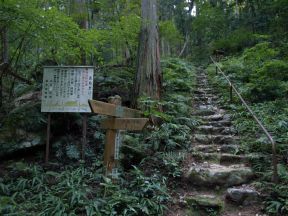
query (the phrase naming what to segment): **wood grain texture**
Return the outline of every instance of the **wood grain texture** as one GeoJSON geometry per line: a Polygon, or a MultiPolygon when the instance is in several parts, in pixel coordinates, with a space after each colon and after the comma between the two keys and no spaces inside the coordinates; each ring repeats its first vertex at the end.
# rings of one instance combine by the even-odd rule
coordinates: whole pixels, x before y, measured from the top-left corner
{"type": "Polygon", "coordinates": [[[148,118],[110,118],[103,120],[101,123],[101,127],[104,129],[113,129],[124,130],[139,131],[143,129],[149,120],[148,118]]]}

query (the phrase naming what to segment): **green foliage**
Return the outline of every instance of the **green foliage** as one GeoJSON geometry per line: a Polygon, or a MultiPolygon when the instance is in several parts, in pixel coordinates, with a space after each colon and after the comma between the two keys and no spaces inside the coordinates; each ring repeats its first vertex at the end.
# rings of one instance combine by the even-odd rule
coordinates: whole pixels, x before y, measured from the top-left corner
{"type": "Polygon", "coordinates": [[[268,192],[272,195],[266,199],[265,204],[265,210],[271,215],[284,215],[288,213],[288,189],[287,185],[288,181],[288,173],[287,166],[282,164],[278,164],[278,172],[280,179],[283,183],[282,184],[278,184],[268,183],[266,182],[262,183],[261,187],[265,188],[266,192],[268,192]]]}
{"type": "MultiPolygon", "coordinates": [[[[279,98],[285,97],[287,94],[287,82],[288,66],[287,62],[279,58],[279,48],[273,48],[271,44],[267,42],[263,42],[258,44],[251,48],[245,50],[240,57],[233,57],[226,60],[221,63],[223,69],[228,75],[239,87],[244,96],[251,101],[257,102],[265,100],[267,101],[272,100],[279,98]]],[[[221,77],[221,83],[226,86],[226,82],[221,77]]]]}
{"type": "Polygon", "coordinates": [[[35,103],[31,102],[33,103],[27,103],[16,108],[12,110],[8,114],[4,120],[5,126],[13,130],[17,124],[16,128],[20,128],[30,132],[37,131],[43,129],[46,121],[44,115],[39,112],[40,107],[40,103],[35,103]]]}
{"type": "Polygon", "coordinates": [[[252,160],[253,167],[260,178],[257,186],[265,195],[265,208],[267,212],[272,215],[287,215],[288,194],[287,181],[287,149],[288,137],[287,130],[288,126],[287,85],[288,63],[279,55],[281,48],[277,47],[273,47],[271,43],[264,42],[245,50],[241,56],[224,59],[220,64],[223,70],[230,78],[244,97],[248,101],[251,108],[273,137],[276,142],[276,146],[278,157],[282,159],[278,161],[278,170],[281,181],[277,184],[271,183],[273,172],[272,173],[271,158],[272,148],[271,144],[263,132],[258,125],[236,97],[234,97],[234,103],[228,105],[229,97],[229,91],[227,91],[227,81],[221,76],[215,76],[215,67],[210,66],[208,70],[211,81],[222,95],[222,103],[231,110],[234,125],[241,136],[241,148],[249,152],[253,152],[266,155],[271,160],[252,160]]]}
{"type": "Polygon", "coordinates": [[[256,44],[254,47],[247,49],[244,51],[243,56],[244,63],[251,67],[261,67],[265,61],[275,58],[278,54],[278,51],[272,48],[271,49],[271,44],[267,42],[263,42],[263,43],[256,44]]]}
{"type": "MultiPolygon", "coordinates": [[[[111,180],[106,178],[101,177],[97,163],[95,163],[90,167],[84,167],[84,164],[77,167],[64,167],[64,171],[49,171],[45,172],[41,167],[33,165],[33,166],[28,165],[22,170],[23,176],[17,179],[11,178],[8,175],[0,184],[0,206],[1,214],[28,215],[26,214],[49,215],[75,215],[79,214],[96,215],[149,215],[153,214],[162,215],[165,208],[164,203],[168,201],[169,197],[166,190],[165,183],[165,178],[155,175],[149,177],[145,176],[139,169],[135,168],[129,173],[129,182],[123,181],[118,184],[113,184],[111,180]]],[[[17,172],[21,171],[14,168],[12,172],[17,172]]]]}
{"type": "Polygon", "coordinates": [[[187,117],[187,114],[192,112],[191,105],[191,96],[193,88],[195,85],[195,68],[191,65],[179,59],[168,59],[162,61],[162,64],[164,76],[164,85],[166,90],[162,101],[157,101],[146,98],[142,98],[140,102],[141,106],[146,110],[146,114],[158,117],[158,118],[162,119],[163,123],[152,131],[146,139],[149,146],[150,146],[155,150],[166,151],[170,151],[178,149],[188,148],[190,144],[192,130],[199,124],[199,120],[195,118],[191,118],[187,117]],[[159,107],[163,108],[163,112],[159,112],[159,107]]]}
{"type": "Polygon", "coordinates": [[[160,36],[167,40],[172,46],[176,46],[183,41],[183,37],[177,28],[173,21],[169,20],[165,21],[163,21],[159,23],[160,36]]]}
{"type": "Polygon", "coordinates": [[[167,95],[171,95],[171,93],[181,93],[182,95],[189,94],[194,86],[195,86],[195,68],[191,65],[179,59],[166,59],[168,60],[164,60],[161,62],[163,69],[163,77],[164,81],[163,86],[165,90],[167,95]]]}
{"type": "Polygon", "coordinates": [[[179,179],[182,175],[181,163],[184,161],[185,157],[185,153],[179,152],[168,152],[166,153],[162,153],[162,156],[160,153],[160,158],[161,158],[164,164],[164,169],[165,171],[162,170],[162,172],[167,173],[166,176],[172,177],[174,178],[179,177],[179,179]]]}
{"type": "Polygon", "coordinates": [[[149,142],[148,143],[152,146],[154,150],[170,151],[174,150],[178,148],[188,148],[191,138],[191,130],[188,126],[171,123],[164,123],[158,128],[154,131],[153,132],[149,138],[149,142]]]}
{"type": "Polygon", "coordinates": [[[248,30],[243,28],[239,28],[229,34],[226,38],[222,38],[218,40],[215,41],[213,45],[213,50],[221,50],[225,52],[230,54],[232,53],[236,53],[242,50],[246,47],[250,47],[250,46],[255,44],[256,38],[251,31],[248,30]]]}
{"type": "MultiPolygon", "coordinates": [[[[121,16],[118,22],[111,22],[111,30],[108,30],[102,31],[102,34],[106,34],[106,37],[110,39],[109,40],[111,43],[112,47],[111,47],[113,51],[117,51],[118,48],[125,47],[129,50],[131,57],[135,58],[136,56],[136,52],[138,44],[138,36],[140,32],[140,27],[141,21],[140,17],[136,14],[129,14],[124,16],[121,16]]],[[[123,56],[119,56],[120,59],[115,59],[111,62],[115,61],[118,62],[122,60],[123,62],[123,56]]]]}

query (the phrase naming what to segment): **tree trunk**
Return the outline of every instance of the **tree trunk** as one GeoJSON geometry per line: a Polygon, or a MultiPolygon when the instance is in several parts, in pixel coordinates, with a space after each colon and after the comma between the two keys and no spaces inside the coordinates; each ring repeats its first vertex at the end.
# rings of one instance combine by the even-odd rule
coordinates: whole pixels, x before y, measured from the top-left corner
{"type": "MultiPolygon", "coordinates": [[[[86,30],[89,28],[88,15],[87,9],[86,6],[86,0],[74,0],[73,8],[72,9],[72,13],[76,13],[78,15],[76,20],[80,28],[86,30]]],[[[80,47],[81,53],[81,63],[82,65],[86,65],[87,63],[87,57],[85,51],[81,48],[80,47]]]]}
{"type": "Polygon", "coordinates": [[[161,55],[164,56],[165,56],[165,42],[163,36],[161,39],[161,52],[162,50],[161,55]]]}
{"type": "Polygon", "coordinates": [[[141,12],[142,14],[142,20],[140,37],[138,49],[137,64],[137,71],[135,79],[134,86],[133,106],[136,107],[137,105],[137,100],[139,96],[147,96],[153,99],[159,100],[161,93],[162,80],[160,64],[160,56],[159,39],[157,23],[157,13],[156,0],[142,0],[141,12]]]}
{"type": "Polygon", "coordinates": [[[184,53],[189,41],[189,36],[187,33],[186,37],[185,42],[181,51],[178,57],[180,58],[180,56],[181,58],[184,53]]]}
{"type": "MultiPolygon", "coordinates": [[[[8,52],[8,40],[7,31],[7,27],[3,27],[1,31],[1,40],[2,54],[1,52],[2,63],[0,64],[8,64],[9,59],[8,52]]],[[[3,70],[0,74],[1,74],[0,79],[0,107],[2,107],[3,103],[3,78],[2,74],[4,74],[4,70],[6,70],[6,66],[3,66],[1,70],[3,70]]]]}

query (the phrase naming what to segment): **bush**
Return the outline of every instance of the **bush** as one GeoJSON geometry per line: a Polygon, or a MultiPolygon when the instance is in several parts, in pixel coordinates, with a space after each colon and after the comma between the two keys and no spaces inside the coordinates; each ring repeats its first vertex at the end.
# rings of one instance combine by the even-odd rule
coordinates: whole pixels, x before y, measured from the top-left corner
{"type": "Polygon", "coordinates": [[[243,50],[245,47],[249,47],[255,44],[256,42],[256,37],[252,32],[247,30],[247,29],[242,28],[236,30],[226,37],[226,38],[215,41],[213,45],[213,50],[222,50],[226,53],[232,54],[230,53],[236,53],[243,50]]]}

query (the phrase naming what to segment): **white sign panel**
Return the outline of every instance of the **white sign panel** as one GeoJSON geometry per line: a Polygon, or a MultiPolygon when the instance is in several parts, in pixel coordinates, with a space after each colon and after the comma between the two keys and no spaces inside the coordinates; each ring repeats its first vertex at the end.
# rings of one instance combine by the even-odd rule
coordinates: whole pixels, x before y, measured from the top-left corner
{"type": "Polygon", "coordinates": [[[94,70],[93,67],[75,67],[44,67],[43,80],[42,95],[41,112],[82,112],[84,113],[91,112],[88,102],[89,99],[92,99],[93,89],[93,74],[94,70]]]}

